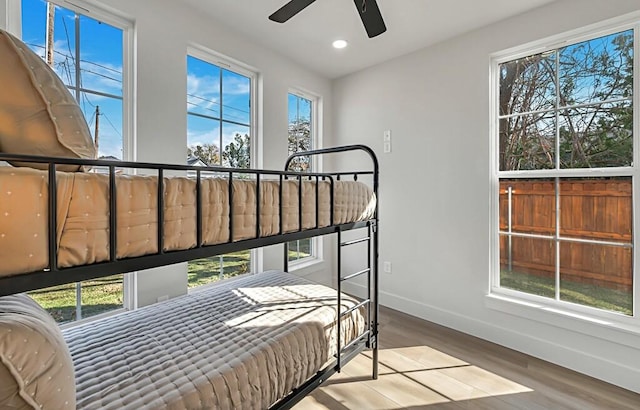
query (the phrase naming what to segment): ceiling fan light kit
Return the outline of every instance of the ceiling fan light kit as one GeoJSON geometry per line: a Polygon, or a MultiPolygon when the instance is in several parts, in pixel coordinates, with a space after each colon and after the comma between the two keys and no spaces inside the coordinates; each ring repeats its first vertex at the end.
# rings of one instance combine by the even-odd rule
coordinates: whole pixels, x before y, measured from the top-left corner
{"type": "MultiPolygon", "coordinates": [[[[378,36],[386,31],[386,26],[376,0],[353,0],[357,9],[365,29],[369,38],[378,36]]],[[[268,17],[271,20],[280,23],[284,23],[307,7],[312,4],[316,0],[291,0],[278,10],[268,17]]]]}

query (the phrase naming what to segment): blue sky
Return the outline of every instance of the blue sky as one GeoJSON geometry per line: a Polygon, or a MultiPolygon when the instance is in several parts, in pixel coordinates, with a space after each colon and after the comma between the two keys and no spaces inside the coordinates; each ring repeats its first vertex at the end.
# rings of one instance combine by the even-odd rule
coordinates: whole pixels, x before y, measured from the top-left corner
{"type": "MultiPolygon", "coordinates": [[[[80,68],[82,88],[110,95],[116,98],[88,93],[81,93],[79,104],[84,113],[91,132],[95,138],[96,106],[100,108],[99,135],[99,155],[123,158],[122,129],[123,118],[122,103],[123,37],[120,29],[84,16],[80,15],[80,68]]],[[[189,115],[187,119],[187,146],[193,146],[205,143],[219,145],[222,137],[222,149],[231,142],[236,134],[250,134],[251,117],[250,96],[250,78],[187,55],[187,110],[210,118],[189,115]]],[[[54,69],[68,87],[76,87],[76,49],[75,12],[56,5],[54,29],[54,69]]],[[[43,58],[45,57],[46,2],[42,0],[22,0],[22,37],[31,49],[43,58]]],[[[289,122],[311,118],[311,101],[289,95],[289,122]]]]}
{"type": "Polygon", "coordinates": [[[187,119],[187,145],[191,147],[204,144],[213,144],[219,147],[221,137],[223,148],[231,142],[236,134],[250,135],[251,116],[250,97],[251,86],[249,77],[244,76],[191,56],[187,56],[187,109],[190,113],[194,113],[209,117],[205,118],[193,115],[189,115],[187,119]]]}
{"type": "MultiPolygon", "coordinates": [[[[80,16],[80,67],[82,88],[112,95],[119,98],[113,98],[82,92],[79,103],[86,117],[91,133],[95,136],[95,118],[96,106],[99,106],[101,114],[99,125],[99,156],[110,155],[122,159],[122,63],[123,49],[122,30],[84,16],[80,16]]],[[[54,69],[68,86],[76,86],[75,74],[76,50],[75,13],[61,7],[56,7],[54,27],[54,69]]],[[[22,38],[36,54],[45,57],[46,2],[42,0],[22,0],[22,38]]],[[[70,91],[75,95],[75,90],[70,91]]]]}

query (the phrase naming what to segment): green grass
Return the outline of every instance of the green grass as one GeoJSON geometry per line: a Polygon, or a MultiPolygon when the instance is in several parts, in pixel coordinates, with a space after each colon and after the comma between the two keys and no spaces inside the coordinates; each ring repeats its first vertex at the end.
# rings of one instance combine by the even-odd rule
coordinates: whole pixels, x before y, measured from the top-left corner
{"type": "MultiPolygon", "coordinates": [[[[560,299],[564,301],[620,313],[627,315],[632,315],[633,299],[632,291],[625,291],[607,288],[591,284],[582,283],[566,280],[561,280],[560,287],[560,299]]],[[[500,280],[501,287],[517,290],[527,293],[551,298],[555,298],[555,279],[517,272],[509,272],[502,269],[500,280]]]]}
{"type": "Polygon", "coordinates": [[[250,269],[250,250],[246,250],[229,254],[223,256],[224,262],[224,274],[220,276],[220,257],[216,256],[209,258],[195,260],[188,263],[188,287],[192,288],[218,281],[221,279],[233,277],[243,274],[248,273],[250,269]]]}
{"type": "MultiPolygon", "coordinates": [[[[85,318],[112,310],[123,308],[123,275],[120,274],[88,281],[82,283],[82,316],[85,318]]],[[[76,285],[73,283],[30,292],[29,295],[44,308],[48,311],[57,322],[62,323],[76,320],[76,285]]]]}
{"type": "MultiPolygon", "coordinates": [[[[195,260],[188,263],[188,287],[192,288],[218,281],[224,278],[229,278],[248,273],[250,269],[250,250],[223,255],[224,274],[220,275],[220,260],[219,256],[195,260]]],[[[115,275],[88,281],[82,283],[82,317],[85,318],[117,309],[123,308],[123,275],[115,275]]],[[[54,319],[60,323],[70,322],[76,320],[76,284],[73,283],[30,292],[30,296],[51,314],[54,319]]],[[[298,251],[294,242],[290,243],[289,258],[292,261],[310,256],[310,250],[311,240],[300,240],[298,251]]]]}
{"type": "Polygon", "coordinates": [[[311,256],[311,250],[310,252],[312,238],[307,238],[309,239],[304,239],[296,241],[289,242],[289,261],[291,262],[311,256]]]}

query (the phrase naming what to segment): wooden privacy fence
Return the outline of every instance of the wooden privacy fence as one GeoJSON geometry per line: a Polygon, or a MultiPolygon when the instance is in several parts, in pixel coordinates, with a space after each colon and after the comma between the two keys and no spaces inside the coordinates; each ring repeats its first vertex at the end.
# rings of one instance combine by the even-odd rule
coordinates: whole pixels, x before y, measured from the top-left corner
{"type": "Polygon", "coordinates": [[[559,210],[556,209],[556,184],[554,179],[534,180],[501,180],[499,197],[500,215],[500,257],[501,269],[548,277],[555,277],[556,267],[556,246],[560,246],[559,259],[561,279],[628,291],[632,290],[632,186],[630,177],[579,179],[561,179],[559,183],[559,210]],[[557,212],[559,212],[559,243],[555,239],[523,237],[510,234],[531,234],[555,237],[557,212]],[[579,242],[574,240],[606,241],[613,244],[579,242]]]}

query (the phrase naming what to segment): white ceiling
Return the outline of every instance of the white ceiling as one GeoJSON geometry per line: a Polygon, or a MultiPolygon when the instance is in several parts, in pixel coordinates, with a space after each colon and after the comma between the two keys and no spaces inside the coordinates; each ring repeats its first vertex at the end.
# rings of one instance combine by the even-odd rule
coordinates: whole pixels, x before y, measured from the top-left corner
{"type": "Polygon", "coordinates": [[[237,30],[253,41],[271,49],[328,78],[336,78],[376,64],[526,11],[557,0],[377,0],[387,27],[387,32],[373,39],[368,38],[352,0],[318,0],[286,23],[280,24],[268,20],[268,16],[289,0],[182,0],[209,14],[213,20],[237,30]],[[334,50],[330,44],[337,39],[346,39],[350,45],[344,50],[334,50]]]}

